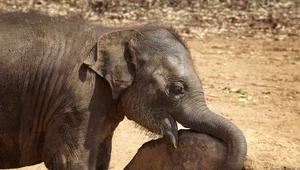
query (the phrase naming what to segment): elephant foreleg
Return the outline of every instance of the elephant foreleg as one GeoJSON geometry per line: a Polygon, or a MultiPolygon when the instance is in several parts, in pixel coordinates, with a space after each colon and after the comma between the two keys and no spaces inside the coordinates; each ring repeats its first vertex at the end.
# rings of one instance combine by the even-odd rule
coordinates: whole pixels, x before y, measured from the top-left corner
{"type": "Polygon", "coordinates": [[[96,170],[106,170],[108,169],[111,156],[112,142],[112,136],[114,135],[111,135],[107,137],[103,140],[99,146],[98,151],[97,162],[96,166],[96,170]]]}
{"type": "Polygon", "coordinates": [[[87,136],[88,127],[86,126],[88,123],[87,115],[83,113],[75,112],[70,113],[56,114],[60,116],[53,117],[48,124],[45,136],[45,141],[43,149],[43,160],[45,164],[48,169],[63,170],[77,170],[94,169],[96,164],[96,156],[97,148],[95,147],[86,146],[87,140],[92,140],[93,136],[87,136]]]}

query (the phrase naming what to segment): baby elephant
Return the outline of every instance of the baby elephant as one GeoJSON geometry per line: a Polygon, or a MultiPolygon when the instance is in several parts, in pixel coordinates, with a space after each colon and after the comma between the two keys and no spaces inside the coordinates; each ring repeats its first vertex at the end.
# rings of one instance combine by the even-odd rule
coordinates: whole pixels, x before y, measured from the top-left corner
{"type": "Polygon", "coordinates": [[[200,170],[219,170],[223,167],[226,162],[227,153],[227,149],[225,143],[211,136],[193,131],[189,130],[179,130],[178,135],[179,144],[177,149],[176,149],[167,145],[163,138],[157,140],[153,140],[146,143],[139,149],[137,153],[131,161],[125,168],[125,170],[138,170],[142,169],[147,170],[200,170]]]}
{"type": "Polygon", "coordinates": [[[170,146],[177,147],[178,143],[177,122],[190,129],[213,136],[223,141],[228,149],[226,160],[223,170],[240,170],[244,163],[247,151],[246,140],[241,130],[230,121],[212,111],[207,107],[201,82],[194,68],[189,49],[180,36],[172,29],[159,26],[149,26],[126,28],[111,28],[74,18],[54,17],[33,13],[24,14],[20,13],[0,14],[0,168],[15,168],[44,162],[46,167],[53,170],[107,170],[109,166],[113,134],[115,129],[125,116],[148,130],[165,138],[170,146]]]}

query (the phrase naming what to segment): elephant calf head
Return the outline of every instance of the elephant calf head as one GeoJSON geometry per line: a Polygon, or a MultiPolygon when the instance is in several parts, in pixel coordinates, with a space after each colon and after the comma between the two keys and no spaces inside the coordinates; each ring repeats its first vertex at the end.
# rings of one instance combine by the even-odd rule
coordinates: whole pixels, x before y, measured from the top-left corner
{"type": "Polygon", "coordinates": [[[177,150],[167,145],[163,139],[159,139],[150,141],[146,143],[139,149],[137,153],[128,165],[126,166],[125,170],[155,169],[168,170],[172,169],[173,170],[197,170],[201,169],[206,170],[216,170],[223,169],[222,167],[226,162],[227,153],[227,149],[223,142],[215,138],[205,134],[192,131],[188,130],[180,130],[178,133],[179,144],[177,150]]]}
{"type": "Polygon", "coordinates": [[[228,120],[212,112],[207,108],[201,83],[194,69],[189,50],[182,40],[172,29],[168,29],[161,27],[146,27],[134,29],[122,30],[108,33],[101,36],[98,41],[96,48],[84,62],[98,74],[107,80],[111,86],[113,99],[118,100],[117,113],[126,115],[129,119],[133,120],[150,131],[157,134],[161,135],[175,147],[178,145],[178,138],[176,122],[180,123],[184,126],[199,132],[208,134],[222,140],[227,144],[228,150],[227,165],[222,169],[231,169],[229,170],[241,169],[245,160],[246,152],[246,142],[243,134],[240,129],[228,120]]]}

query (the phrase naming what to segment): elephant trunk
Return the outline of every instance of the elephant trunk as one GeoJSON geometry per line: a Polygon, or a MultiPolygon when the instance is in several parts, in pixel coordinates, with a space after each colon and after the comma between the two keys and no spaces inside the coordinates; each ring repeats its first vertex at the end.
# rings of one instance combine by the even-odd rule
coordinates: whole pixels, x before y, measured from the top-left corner
{"type": "Polygon", "coordinates": [[[219,115],[213,112],[206,106],[204,101],[200,107],[199,105],[195,107],[188,105],[183,109],[185,113],[174,115],[175,119],[184,126],[193,130],[203,133],[208,134],[212,136],[220,139],[226,143],[228,150],[228,156],[225,165],[222,166],[222,169],[227,170],[241,170],[243,166],[244,162],[246,158],[247,147],[245,138],[241,130],[234,124],[230,121],[219,115]]]}

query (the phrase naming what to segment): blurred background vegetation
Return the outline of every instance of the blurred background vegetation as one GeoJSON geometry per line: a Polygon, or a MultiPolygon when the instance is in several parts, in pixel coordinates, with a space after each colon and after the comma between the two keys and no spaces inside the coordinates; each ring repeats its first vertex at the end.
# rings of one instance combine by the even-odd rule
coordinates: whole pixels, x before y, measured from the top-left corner
{"type": "Polygon", "coordinates": [[[110,26],[128,26],[144,24],[161,24],[170,25],[178,29],[183,36],[191,36],[199,38],[210,35],[239,36],[237,37],[251,36],[257,38],[270,38],[276,40],[284,39],[290,36],[300,36],[300,0],[2,0],[0,3],[0,12],[19,11],[26,12],[34,10],[41,11],[53,15],[62,15],[79,17],[88,20],[97,21],[110,26]]]}

